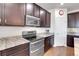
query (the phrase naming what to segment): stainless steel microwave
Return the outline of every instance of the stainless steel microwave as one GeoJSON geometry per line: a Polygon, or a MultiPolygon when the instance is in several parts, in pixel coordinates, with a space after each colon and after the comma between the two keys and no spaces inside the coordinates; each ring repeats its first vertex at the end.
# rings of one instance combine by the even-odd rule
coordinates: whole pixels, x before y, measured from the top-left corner
{"type": "Polygon", "coordinates": [[[40,18],[34,17],[35,16],[26,15],[26,25],[31,26],[40,26],[40,18]]]}

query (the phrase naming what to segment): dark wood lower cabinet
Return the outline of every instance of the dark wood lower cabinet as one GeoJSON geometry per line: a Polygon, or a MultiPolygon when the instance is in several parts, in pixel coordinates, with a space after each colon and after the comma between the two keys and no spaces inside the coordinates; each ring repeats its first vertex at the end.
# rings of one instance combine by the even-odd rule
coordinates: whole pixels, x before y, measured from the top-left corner
{"type": "Polygon", "coordinates": [[[1,50],[0,52],[0,57],[1,55],[1,50]]]}
{"type": "Polygon", "coordinates": [[[67,35],[67,46],[72,47],[74,47],[74,36],[70,35],[67,35]]]}
{"type": "Polygon", "coordinates": [[[28,50],[29,49],[25,49],[20,51],[19,51],[16,53],[9,55],[10,56],[28,56],[29,55],[28,50]]]}
{"type": "Polygon", "coordinates": [[[2,56],[29,56],[29,42],[28,44],[24,44],[10,48],[6,49],[2,51],[2,56]]]}
{"type": "MultiPolygon", "coordinates": [[[[45,44],[44,48],[44,52],[48,51],[48,49],[52,47],[51,40],[51,39],[54,40],[54,36],[48,36],[50,37],[46,37],[44,41],[44,46],[45,44]]],[[[54,41],[53,40],[53,42],[54,42],[54,41]]]]}

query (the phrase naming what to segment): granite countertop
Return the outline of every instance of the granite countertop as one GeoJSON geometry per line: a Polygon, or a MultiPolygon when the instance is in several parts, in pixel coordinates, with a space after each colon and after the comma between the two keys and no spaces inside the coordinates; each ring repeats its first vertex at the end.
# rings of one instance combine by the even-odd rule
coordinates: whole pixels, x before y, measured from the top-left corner
{"type": "Polygon", "coordinates": [[[53,33],[38,33],[37,36],[40,37],[46,37],[54,35],[53,33]]]}
{"type": "Polygon", "coordinates": [[[31,42],[25,39],[20,36],[15,36],[13,37],[1,38],[0,41],[0,50],[2,50],[16,46],[26,43],[27,43],[31,42]]]}
{"type": "Polygon", "coordinates": [[[68,32],[70,33],[67,33],[67,35],[74,35],[79,36],[79,33],[72,32],[68,32]]]}
{"type": "Polygon", "coordinates": [[[71,32],[66,34],[74,37],[78,37],[79,39],[79,33],[75,33],[71,32]]]}
{"type": "MultiPolygon", "coordinates": [[[[52,35],[55,35],[53,33],[39,33],[36,35],[36,38],[31,38],[31,39],[29,39],[30,42],[33,42],[44,39],[45,37],[52,36],[52,35]]],[[[28,39],[27,40],[28,40],[28,39]]]]}
{"type": "MultiPolygon", "coordinates": [[[[30,41],[26,39],[22,38],[22,36],[12,36],[14,37],[10,37],[0,38],[0,51],[5,49],[17,46],[25,43],[29,43],[30,41]]],[[[52,33],[38,33],[36,39],[40,39],[50,36],[55,35],[52,33]]]]}

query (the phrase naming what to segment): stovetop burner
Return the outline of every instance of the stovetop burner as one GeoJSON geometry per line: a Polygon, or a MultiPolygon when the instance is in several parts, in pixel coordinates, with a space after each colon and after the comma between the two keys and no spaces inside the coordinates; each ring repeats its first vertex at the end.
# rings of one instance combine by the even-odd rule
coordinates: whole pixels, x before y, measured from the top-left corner
{"type": "Polygon", "coordinates": [[[44,37],[40,37],[36,36],[37,37],[28,38],[24,38],[26,39],[30,41],[30,42],[34,42],[39,40],[43,38],[44,37]]]}
{"type": "Polygon", "coordinates": [[[30,31],[26,32],[28,31],[23,31],[22,34],[23,38],[24,38],[32,42],[36,41],[42,38],[43,37],[40,37],[36,36],[36,31],[30,31]]]}

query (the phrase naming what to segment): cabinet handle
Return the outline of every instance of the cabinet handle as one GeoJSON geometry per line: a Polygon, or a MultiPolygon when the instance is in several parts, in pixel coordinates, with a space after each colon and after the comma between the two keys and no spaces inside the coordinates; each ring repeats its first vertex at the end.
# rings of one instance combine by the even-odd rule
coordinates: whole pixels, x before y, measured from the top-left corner
{"type": "Polygon", "coordinates": [[[0,17],[0,21],[1,23],[1,19],[0,17]]]}
{"type": "Polygon", "coordinates": [[[5,18],[5,24],[7,22],[5,18]]]}

